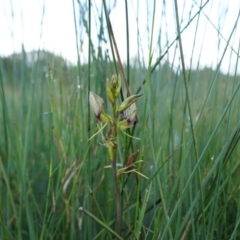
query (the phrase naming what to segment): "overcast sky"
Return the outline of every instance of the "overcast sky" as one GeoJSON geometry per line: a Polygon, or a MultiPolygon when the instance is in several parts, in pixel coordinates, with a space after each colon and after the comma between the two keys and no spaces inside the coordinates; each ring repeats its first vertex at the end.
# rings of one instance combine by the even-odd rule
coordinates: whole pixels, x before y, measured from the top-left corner
{"type": "MultiPolygon", "coordinates": [[[[23,43],[26,51],[45,49],[62,56],[75,64],[77,60],[76,39],[73,9],[73,1],[69,0],[47,0],[43,1],[39,0],[0,0],[0,31],[1,35],[0,56],[6,56],[16,52],[20,52],[23,43]]],[[[221,58],[235,24],[237,21],[237,25],[228,45],[221,68],[222,71],[227,72],[229,68],[234,72],[237,60],[237,55],[240,36],[240,29],[238,17],[240,6],[240,1],[236,0],[210,0],[201,12],[200,17],[196,17],[182,34],[182,39],[184,51],[185,63],[189,68],[192,58],[192,63],[195,68],[199,61],[201,66],[216,67],[221,58]]],[[[130,54],[131,58],[137,57],[143,59],[147,65],[148,60],[151,28],[152,26],[154,0],[144,1],[128,0],[129,18],[130,42],[130,54]]],[[[176,36],[176,22],[174,6],[174,0],[167,0],[164,6],[162,0],[156,0],[153,39],[153,62],[163,53],[168,45],[173,41],[176,36]]],[[[126,46],[125,1],[121,0],[114,1],[108,0],[107,2],[110,13],[110,17],[122,60],[126,61],[126,46]]],[[[80,1],[82,5],[75,1],[75,12],[77,21],[78,41],[81,45],[81,51],[80,53],[81,61],[87,61],[87,53],[88,41],[85,26],[84,28],[83,19],[87,19],[87,6],[84,1],[80,1]]],[[[179,13],[182,29],[199,10],[199,6],[204,4],[207,0],[203,1],[199,0],[178,0],[179,13]]],[[[102,12],[102,1],[92,1],[92,22],[91,20],[93,45],[96,50],[99,45],[104,49],[109,49],[108,43],[103,42],[99,43],[97,36],[99,32],[99,18],[102,12]]],[[[174,59],[176,43],[170,50],[163,61],[168,60],[177,67],[178,63],[179,53],[175,61],[174,59]]],[[[105,34],[105,38],[108,39],[106,28],[104,28],[105,34]]]]}

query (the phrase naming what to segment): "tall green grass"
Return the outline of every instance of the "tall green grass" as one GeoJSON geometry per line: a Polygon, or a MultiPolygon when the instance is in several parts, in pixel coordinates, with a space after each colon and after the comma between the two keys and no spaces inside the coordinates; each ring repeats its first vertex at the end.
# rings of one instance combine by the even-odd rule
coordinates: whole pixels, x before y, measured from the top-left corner
{"type": "MultiPolygon", "coordinates": [[[[98,36],[99,46],[93,44],[96,37],[90,30],[93,23],[91,14],[81,14],[79,19],[75,19],[76,37],[78,37],[78,21],[84,26],[89,38],[88,63],[82,61],[78,46],[79,57],[78,66],[73,66],[60,57],[45,51],[36,51],[29,54],[24,51],[11,57],[0,59],[0,190],[0,239],[114,239],[119,236],[115,233],[116,215],[115,205],[116,199],[111,169],[105,168],[109,163],[107,152],[101,145],[101,135],[87,141],[98,130],[96,120],[90,114],[88,100],[88,90],[93,91],[102,96],[106,103],[105,80],[116,72],[121,74],[112,35],[106,20],[112,9],[106,4],[99,10],[93,0],[85,3],[77,2],[74,6],[75,11],[91,11],[98,16],[98,29],[104,29],[98,36]],[[109,52],[105,51],[102,45],[106,38],[109,52]]],[[[200,67],[184,69],[181,63],[176,67],[177,58],[186,58],[179,50],[179,38],[169,42],[170,49],[175,49],[175,55],[171,57],[159,47],[160,53],[156,59],[151,56],[157,52],[153,41],[153,35],[159,31],[156,18],[162,11],[156,7],[148,17],[149,35],[148,63],[144,62],[141,53],[141,35],[137,36],[136,43],[140,49],[139,55],[131,61],[128,54],[127,62],[123,64],[131,93],[142,92],[143,96],[137,103],[137,114],[139,122],[127,132],[141,140],[129,139],[123,133],[119,136],[118,162],[124,164],[128,155],[139,150],[136,160],[144,160],[136,169],[149,178],[145,179],[133,173],[126,175],[122,180],[122,239],[240,239],[239,177],[240,99],[240,82],[237,74],[239,49],[233,49],[231,59],[235,59],[235,72],[223,74],[220,69],[237,27],[231,26],[232,31],[226,39],[224,50],[219,52],[217,67],[200,69],[200,67]],[[185,94],[188,88],[188,100],[185,94]]],[[[188,26],[199,19],[204,7],[194,15],[190,8],[188,26]]],[[[125,0],[125,13],[127,37],[128,43],[130,36],[128,15],[129,3],[125,0]]],[[[126,87],[122,81],[123,98],[127,96],[126,87]]],[[[177,34],[184,33],[185,26],[181,24],[177,34]]],[[[175,21],[181,22],[181,17],[175,21]]],[[[236,24],[240,21],[236,17],[236,24]]],[[[127,44],[126,51],[130,51],[127,44]]]]}

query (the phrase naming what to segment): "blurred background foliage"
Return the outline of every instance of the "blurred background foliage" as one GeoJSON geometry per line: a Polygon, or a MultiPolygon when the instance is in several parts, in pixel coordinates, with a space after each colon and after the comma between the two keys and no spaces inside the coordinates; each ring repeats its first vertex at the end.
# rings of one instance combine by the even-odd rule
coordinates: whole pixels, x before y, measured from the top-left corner
{"type": "MultiPolygon", "coordinates": [[[[0,190],[0,239],[110,239],[115,238],[103,226],[108,226],[114,229],[115,209],[115,197],[112,182],[112,173],[106,166],[110,164],[106,151],[101,145],[101,135],[88,142],[88,138],[98,130],[96,119],[89,113],[88,90],[94,91],[103,98],[109,112],[105,90],[105,79],[115,73],[119,62],[113,58],[104,19],[104,11],[99,11],[99,24],[98,44],[94,45],[89,32],[88,7],[87,3],[79,3],[79,9],[82,13],[80,21],[88,35],[89,45],[92,50],[88,53],[89,63],[79,60],[77,64],[70,63],[62,57],[44,50],[26,52],[22,45],[22,52],[0,58],[0,190]],[[83,206],[104,223],[101,224],[78,209],[83,206]],[[109,44],[107,50],[101,46],[103,42],[109,44]]],[[[189,68],[183,71],[180,64],[176,67],[174,60],[167,57],[149,67],[137,56],[123,63],[124,71],[127,77],[131,93],[143,93],[142,99],[137,102],[137,113],[139,121],[135,128],[128,131],[141,141],[131,140],[121,133],[118,142],[119,146],[118,161],[123,164],[129,154],[139,151],[138,160],[142,159],[143,163],[136,167],[150,179],[137,178],[134,173],[123,177],[123,239],[239,239],[240,233],[239,222],[240,216],[239,197],[240,149],[239,145],[240,131],[240,112],[239,75],[235,72],[222,73],[218,67],[189,68]],[[184,73],[188,84],[192,112],[189,115],[184,82],[184,73]],[[192,141],[194,132],[196,142],[192,141]]],[[[126,98],[126,89],[123,83],[123,97],[126,98]]],[[[179,46],[176,39],[174,47],[179,46]]]]}

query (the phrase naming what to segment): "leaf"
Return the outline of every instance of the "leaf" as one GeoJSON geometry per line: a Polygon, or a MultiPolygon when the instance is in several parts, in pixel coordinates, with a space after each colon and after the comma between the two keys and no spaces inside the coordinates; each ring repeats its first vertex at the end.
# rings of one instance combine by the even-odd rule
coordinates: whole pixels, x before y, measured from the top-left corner
{"type": "Polygon", "coordinates": [[[107,225],[94,215],[87,210],[82,207],[80,207],[79,210],[83,212],[88,215],[88,216],[94,220],[107,230],[111,233],[116,237],[121,240],[122,240],[124,239],[120,236],[107,225]]]}

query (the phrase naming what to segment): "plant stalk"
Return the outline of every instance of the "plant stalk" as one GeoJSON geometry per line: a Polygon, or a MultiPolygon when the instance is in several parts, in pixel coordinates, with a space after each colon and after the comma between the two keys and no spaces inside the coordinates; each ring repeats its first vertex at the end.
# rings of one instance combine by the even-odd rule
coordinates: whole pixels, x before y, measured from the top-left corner
{"type": "Polygon", "coordinates": [[[116,192],[116,210],[117,214],[116,221],[116,230],[118,235],[121,236],[121,224],[122,220],[121,201],[121,193],[117,175],[117,133],[118,115],[119,115],[117,110],[116,103],[115,101],[112,105],[113,108],[114,118],[112,129],[113,139],[113,158],[112,163],[113,175],[116,192]]]}

